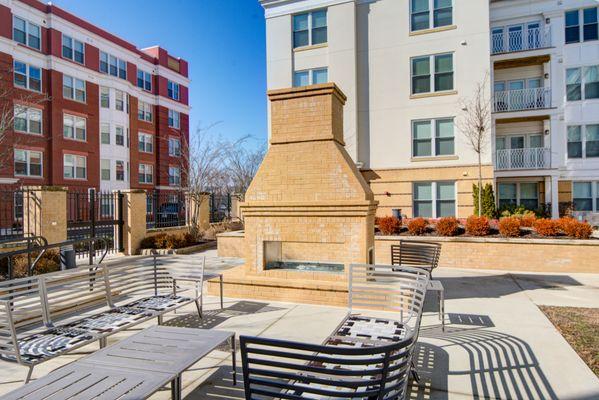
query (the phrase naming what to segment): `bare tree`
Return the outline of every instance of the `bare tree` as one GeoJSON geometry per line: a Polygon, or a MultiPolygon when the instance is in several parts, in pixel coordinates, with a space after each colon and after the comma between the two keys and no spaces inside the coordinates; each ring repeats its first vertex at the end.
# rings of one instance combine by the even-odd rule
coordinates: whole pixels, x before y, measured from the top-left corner
{"type": "Polygon", "coordinates": [[[244,145],[247,138],[244,138],[231,144],[225,154],[227,170],[233,191],[238,194],[244,195],[257,171],[265,155],[266,148],[263,144],[253,150],[244,145]]]}
{"type": "Polygon", "coordinates": [[[19,88],[14,84],[14,72],[12,67],[1,66],[0,69],[0,171],[4,171],[8,166],[12,164],[14,156],[14,145],[20,142],[21,137],[14,134],[14,127],[16,116],[23,115],[26,111],[28,105],[35,105],[42,104],[52,99],[45,94],[26,91],[19,88]]]}
{"type": "Polygon", "coordinates": [[[459,130],[464,134],[468,144],[477,155],[478,159],[478,215],[480,216],[482,212],[482,157],[487,148],[489,142],[491,131],[491,100],[489,94],[488,85],[489,77],[487,73],[481,82],[476,83],[472,98],[460,101],[464,113],[457,123],[459,130]]]}

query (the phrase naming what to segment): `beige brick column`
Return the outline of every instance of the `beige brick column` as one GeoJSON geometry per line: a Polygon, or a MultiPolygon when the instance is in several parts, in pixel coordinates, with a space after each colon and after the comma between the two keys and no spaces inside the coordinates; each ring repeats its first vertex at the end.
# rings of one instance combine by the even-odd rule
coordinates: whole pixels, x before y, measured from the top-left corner
{"type": "Polygon", "coordinates": [[[23,204],[23,226],[25,235],[33,235],[42,236],[46,238],[49,244],[61,242],[67,240],[67,192],[66,188],[60,187],[29,187],[25,189],[23,204]]]}
{"type": "Polygon", "coordinates": [[[123,219],[124,223],[123,230],[123,236],[124,251],[125,255],[135,255],[139,251],[141,242],[146,237],[146,191],[137,189],[120,191],[123,195],[123,219]]]}
{"type": "Polygon", "coordinates": [[[187,195],[188,199],[188,219],[189,217],[188,224],[192,224],[192,220],[196,222],[200,230],[204,231],[209,228],[210,224],[210,195],[207,193],[203,193],[199,195],[196,195],[188,193],[187,195]]]}

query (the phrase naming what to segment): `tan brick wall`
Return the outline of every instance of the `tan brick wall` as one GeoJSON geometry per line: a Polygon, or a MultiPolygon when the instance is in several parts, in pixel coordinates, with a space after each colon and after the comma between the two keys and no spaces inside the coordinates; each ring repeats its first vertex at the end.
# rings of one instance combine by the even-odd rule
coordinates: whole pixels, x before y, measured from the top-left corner
{"type": "Polygon", "coordinates": [[[124,251],[126,255],[132,255],[137,254],[140,248],[141,242],[146,235],[146,191],[134,189],[133,190],[123,191],[123,214],[124,225],[123,229],[124,237],[124,251]]]}
{"type": "Polygon", "coordinates": [[[558,184],[558,200],[560,203],[567,202],[571,202],[572,200],[572,182],[570,181],[559,181],[558,184]]]}
{"type": "Polygon", "coordinates": [[[241,258],[245,257],[245,248],[244,241],[245,241],[243,233],[234,235],[231,233],[226,233],[217,235],[217,255],[220,257],[236,257],[241,258]]]}
{"type": "Polygon", "coordinates": [[[49,190],[38,187],[32,187],[30,193],[24,196],[23,211],[29,215],[24,220],[24,232],[30,232],[45,237],[49,244],[58,243],[67,240],[67,194],[66,190],[53,189],[49,190]]]}
{"type": "MultiPolygon", "coordinates": [[[[536,240],[516,239],[511,240],[499,239],[452,239],[436,238],[429,240],[443,243],[439,267],[486,269],[507,270],[512,271],[527,272],[570,273],[576,272],[599,273],[599,243],[592,241],[577,241],[540,239],[536,240]]],[[[375,241],[375,263],[390,264],[391,245],[399,244],[399,240],[393,240],[377,237],[375,241]]]]}
{"type": "MultiPolygon", "coordinates": [[[[474,208],[472,190],[472,185],[478,182],[478,165],[473,166],[463,166],[428,168],[402,169],[368,170],[362,171],[363,175],[373,191],[375,198],[379,203],[376,216],[386,216],[392,214],[392,209],[398,209],[409,218],[413,216],[413,183],[421,181],[456,181],[457,189],[457,201],[458,218],[465,218],[473,214],[474,208]]],[[[483,184],[493,183],[493,166],[487,165],[482,168],[483,178],[483,184]]]]}

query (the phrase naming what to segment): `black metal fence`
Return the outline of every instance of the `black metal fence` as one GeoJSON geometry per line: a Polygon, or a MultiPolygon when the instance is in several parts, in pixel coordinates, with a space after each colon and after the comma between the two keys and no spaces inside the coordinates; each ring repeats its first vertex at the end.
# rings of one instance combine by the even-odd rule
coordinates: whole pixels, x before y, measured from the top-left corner
{"type": "Polygon", "coordinates": [[[232,197],[230,193],[210,193],[210,223],[216,223],[231,218],[231,213],[232,197]]]}
{"type": "Polygon", "coordinates": [[[146,225],[147,229],[187,226],[187,198],[185,192],[179,191],[166,191],[155,190],[147,192],[146,203],[146,225]]]}
{"type": "MultiPolygon", "coordinates": [[[[78,239],[101,238],[105,239],[108,245],[109,252],[118,252],[124,250],[123,239],[123,195],[119,192],[98,192],[92,188],[86,191],[71,191],[67,193],[67,239],[72,240],[78,239]]],[[[75,248],[78,257],[82,257],[93,251],[97,253],[102,250],[98,243],[94,244],[90,244],[75,248]]]]}
{"type": "Polygon", "coordinates": [[[34,192],[30,191],[19,186],[7,185],[0,185],[0,241],[21,238],[25,235],[36,235],[36,229],[40,211],[37,205],[34,192]],[[27,210],[24,209],[29,200],[36,203],[27,210]]]}

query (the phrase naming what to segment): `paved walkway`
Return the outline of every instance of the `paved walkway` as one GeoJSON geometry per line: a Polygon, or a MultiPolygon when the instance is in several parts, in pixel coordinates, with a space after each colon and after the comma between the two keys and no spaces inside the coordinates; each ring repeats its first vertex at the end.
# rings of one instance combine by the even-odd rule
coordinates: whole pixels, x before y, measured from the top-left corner
{"type": "MultiPolygon", "coordinates": [[[[536,306],[542,304],[599,307],[599,275],[581,274],[561,275],[531,274],[512,274],[504,272],[446,269],[440,268],[436,274],[446,287],[446,332],[441,332],[433,295],[427,302],[415,363],[422,379],[419,385],[412,385],[411,399],[469,399],[473,398],[530,399],[599,399],[599,380],[580,359],[536,306]]],[[[180,326],[234,330],[239,334],[265,336],[319,343],[334,329],[346,313],[342,308],[236,299],[226,299],[224,311],[218,308],[218,298],[209,297],[206,302],[208,310],[202,321],[191,307],[167,319],[167,323],[180,326]]],[[[230,355],[225,351],[216,351],[183,374],[184,399],[243,399],[243,386],[233,387],[230,375],[230,355]]],[[[171,256],[160,261],[167,263],[198,263],[206,255],[207,268],[215,270],[229,268],[241,262],[235,259],[218,259],[214,250],[189,256],[171,256]]],[[[0,395],[18,387],[25,376],[26,368],[0,361],[0,395]]],[[[97,349],[95,344],[73,354],[60,357],[35,368],[34,379],[97,349]]],[[[171,391],[163,390],[152,399],[168,399],[171,391]]],[[[109,343],[126,337],[132,332],[123,332],[110,339],[109,343]]],[[[151,262],[150,259],[137,258],[131,262],[151,262]]]]}

